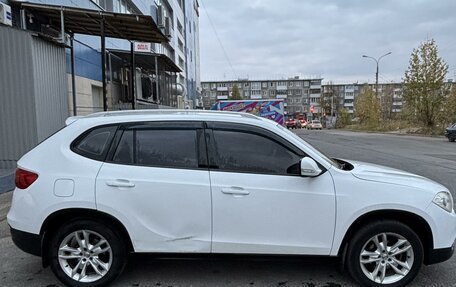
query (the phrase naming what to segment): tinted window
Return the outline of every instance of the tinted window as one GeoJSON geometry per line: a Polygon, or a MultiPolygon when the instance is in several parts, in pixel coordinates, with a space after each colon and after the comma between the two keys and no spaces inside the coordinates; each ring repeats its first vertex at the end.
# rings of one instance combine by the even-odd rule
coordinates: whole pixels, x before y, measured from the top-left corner
{"type": "Polygon", "coordinates": [[[216,162],[220,170],[239,172],[261,173],[285,175],[295,174],[299,174],[301,156],[288,149],[281,144],[267,137],[257,134],[238,131],[218,130],[213,130],[214,135],[216,152],[216,162]]]}
{"type": "Polygon", "coordinates": [[[105,157],[117,128],[117,126],[107,126],[93,129],[87,132],[77,139],[73,145],[73,151],[83,156],[94,159],[99,160],[104,160],[105,157]]]}
{"type": "Polygon", "coordinates": [[[187,130],[163,129],[131,129],[124,131],[113,157],[113,162],[127,164],[132,164],[154,166],[188,168],[198,168],[197,134],[195,130],[191,129],[187,130]]]}

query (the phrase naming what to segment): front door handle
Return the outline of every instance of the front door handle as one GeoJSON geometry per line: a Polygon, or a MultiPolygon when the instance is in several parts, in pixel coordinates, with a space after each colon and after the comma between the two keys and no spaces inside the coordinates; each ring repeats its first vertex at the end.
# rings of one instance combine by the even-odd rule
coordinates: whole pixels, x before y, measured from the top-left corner
{"type": "Polygon", "coordinates": [[[135,187],[135,184],[127,180],[121,179],[117,179],[115,180],[107,181],[106,183],[108,186],[115,187],[130,188],[135,187]]]}
{"type": "Polygon", "coordinates": [[[222,187],[221,192],[225,194],[240,195],[249,195],[250,193],[249,191],[244,189],[245,188],[237,187],[236,187],[232,186],[234,187],[229,187],[223,188],[222,187]]]}

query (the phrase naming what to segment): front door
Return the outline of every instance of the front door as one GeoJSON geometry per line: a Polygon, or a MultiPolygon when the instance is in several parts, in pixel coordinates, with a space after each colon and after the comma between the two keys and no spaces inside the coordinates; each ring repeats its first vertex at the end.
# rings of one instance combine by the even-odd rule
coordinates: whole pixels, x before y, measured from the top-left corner
{"type": "Polygon", "coordinates": [[[329,255],[333,237],[335,218],[335,195],[332,177],[328,171],[314,178],[300,176],[300,159],[305,156],[305,153],[272,132],[250,126],[216,123],[208,123],[209,129],[206,134],[210,154],[213,219],[213,237],[212,252],[218,253],[296,254],[329,255]]]}

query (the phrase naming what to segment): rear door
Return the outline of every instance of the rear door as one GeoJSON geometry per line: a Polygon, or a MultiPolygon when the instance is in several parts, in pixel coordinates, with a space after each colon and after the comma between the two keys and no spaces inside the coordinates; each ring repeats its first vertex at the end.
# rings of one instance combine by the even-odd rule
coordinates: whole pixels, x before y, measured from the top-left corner
{"type": "Polygon", "coordinates": [[[131,236],[136,252],[210,252],[211,242],[211,200],[209,176],[203,132],[203,124],[199,122],[153,122],[123,125],[117,133],[110,152],[98,175],[96,182],[96,200],[98,209],[114,216],[123,222],[131,236]]]}

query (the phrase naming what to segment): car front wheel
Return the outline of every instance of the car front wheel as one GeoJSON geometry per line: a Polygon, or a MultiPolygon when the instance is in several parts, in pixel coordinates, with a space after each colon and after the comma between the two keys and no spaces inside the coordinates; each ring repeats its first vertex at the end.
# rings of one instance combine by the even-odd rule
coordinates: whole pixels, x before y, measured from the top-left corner
{"type": "Polygon", "coordinates": [[[49,249],[50,266],[52,270],[61,282],[68,286],[88,287],[105,286],[117,278],[124,268],[127,254],[124,243],[119,235],[109,227],[95,221],[83,220],[71,222],[58,229],[54,234],[51,240],[51,245],[49,249]]]}
{"type": "Polygon", "coordinates": [[[353,237],[348,247],[346,262],[349,271],[353,278],[363,286],[384,286],[393,287],[404,286],[411,282],[417,275],[421,267],[423,260],[423,247],[419,237],[411,228],[404,224],[396,221],[379,221],[361,228],[353,237]]]}

